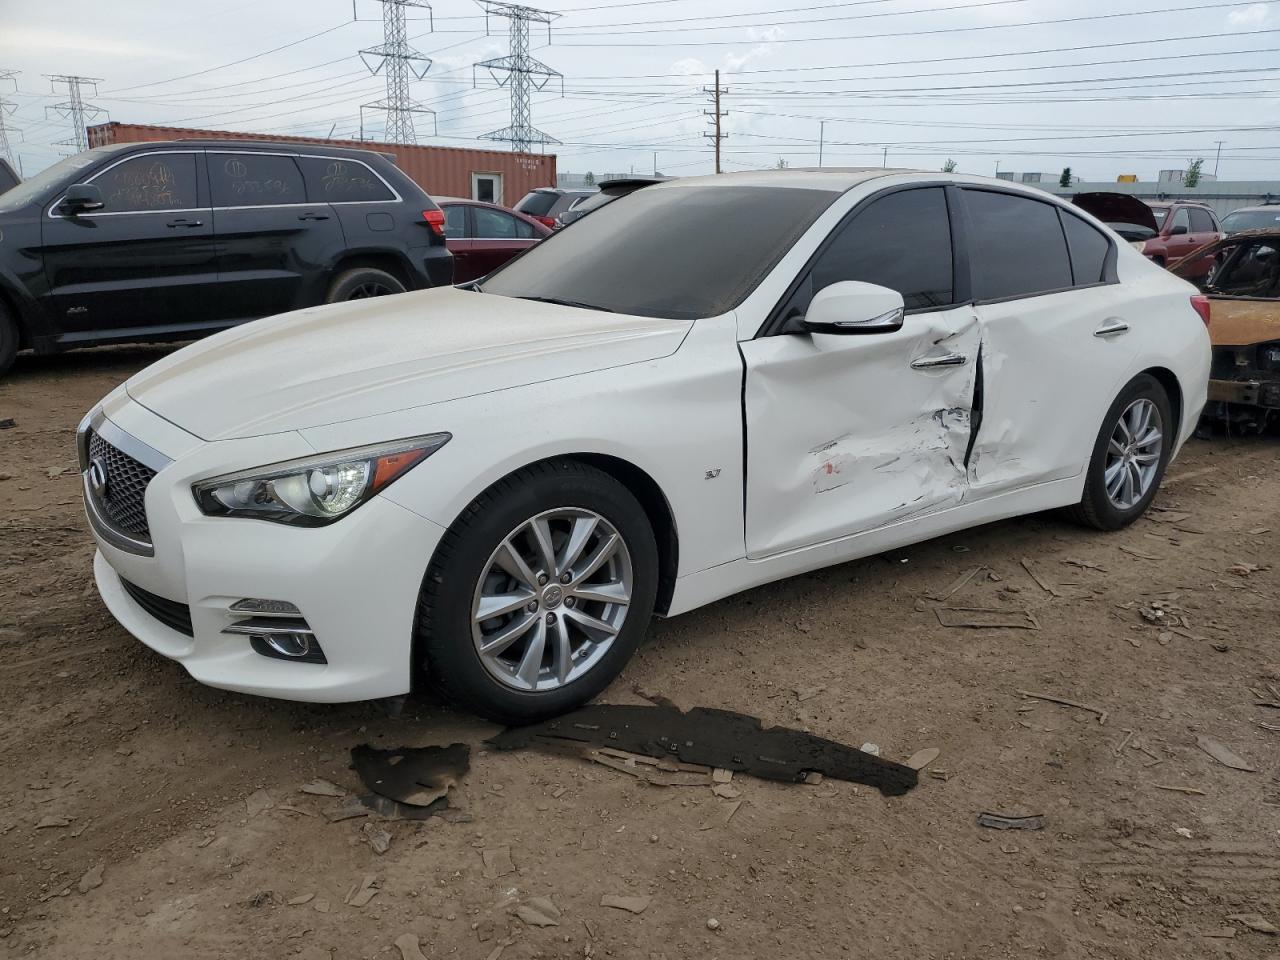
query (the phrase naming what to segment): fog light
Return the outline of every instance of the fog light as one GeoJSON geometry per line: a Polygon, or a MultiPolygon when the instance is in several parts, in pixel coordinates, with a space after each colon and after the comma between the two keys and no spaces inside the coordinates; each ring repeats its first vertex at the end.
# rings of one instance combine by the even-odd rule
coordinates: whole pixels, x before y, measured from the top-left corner
{"type": "Polygon", "coordinates": [[[253,650],[262,656],[299,662],[318,663],[327,663],[327,659],[307,622],[299,616],[260,616],[237,621],[224,629],[223,633],[248,637],[253,650]]]}
{"type": "Polygon", "coordinates": [[[294,604],[284,601],[264,599],[247,598],[238,601],[229,608],[232,613],[253,615],[274,616],[301,617],[301,612],[294,604]]]}

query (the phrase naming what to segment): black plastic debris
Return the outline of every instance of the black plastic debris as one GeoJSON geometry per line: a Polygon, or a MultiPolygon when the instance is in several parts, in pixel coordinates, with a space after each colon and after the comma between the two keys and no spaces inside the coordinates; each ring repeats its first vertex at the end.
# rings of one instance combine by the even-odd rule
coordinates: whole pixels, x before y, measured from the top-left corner
{"type": "Polygon", "coordinates": [[[977,822],[979,826],[995,829],[1006,830],[1016,829],[1021,830],[1041,830],[1044,826],[1044,815],[1038,815],[1014,817],[984,812],[978,815],[977,822]]]}
{"type": "Polygon", "coordinates": [[[500,750],[532,748],[556,752],[583,746],[606,747],[651,757],[674,757],[685,763],[728,769],[775,781],[802,782],[809,773],[873,786],[887,796],[902,795],[918,783],[918,771],[841,743],[784,727],[763,728],[760,719],[731,711],[697,707],[685,712],[668,703],[653,706],[594,704],[555,719],[530,726],[509,728],[486,742],[500,750]]]}
{"type": "Polygon", "coordinates": [[[465,776],[470,767],[470,746],[464,743],[455,743],[446,747],[438,746],[411,748],[379,749],[366,744],[356,746],[351,751],[352,765],[362,782],[373,794],[359,798],[365,806],[382,816],[409,819],[424,819],[448,807],[448,790],[465,776]]]}

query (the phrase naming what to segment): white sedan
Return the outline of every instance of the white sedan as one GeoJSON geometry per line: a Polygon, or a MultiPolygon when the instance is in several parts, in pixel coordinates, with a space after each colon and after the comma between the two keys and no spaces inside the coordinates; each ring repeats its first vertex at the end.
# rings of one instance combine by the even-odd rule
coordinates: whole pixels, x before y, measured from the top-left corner
{"type": "Polygon", "coordinates": [[[1011,516],[1062,507],[1097,529],[1119,529],[1143,513],[1204,405],[1210,360],[1207,304],[1190,285],[1151,264],[1092,217],[1037,190],[970,176],[879,170],[759,172],[663,182],[616,201],[554,236],[477,284],[309,309],[255,322],[182,349],[136,375],[88,414],[78,434],[87,512],[97,541],[96,582],[108,609],[139,639],[215,687],[298,700],[339,701],[398,696],[428,677],[462,705],[505,721],[529,720],[569,709],[603,691],[639,645],[652,614],[673,616],[759,584],[1011,516]]]}

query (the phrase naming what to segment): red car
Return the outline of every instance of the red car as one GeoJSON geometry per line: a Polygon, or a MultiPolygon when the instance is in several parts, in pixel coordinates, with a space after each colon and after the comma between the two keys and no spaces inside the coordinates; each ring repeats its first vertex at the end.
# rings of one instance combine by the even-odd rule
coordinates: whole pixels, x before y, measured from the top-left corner
{"type": "Polygon", "coordinates": [[[550,228],[530,217],[494,204],[451,197],[434,197],[446,216],[446,245],[454,257],[454,284],[462,283],[483,277],[551,233],[550,228]]]}
{"type": "MultiPolygon", "coordinates": [[[[1149,202],[1158,227],[1157,235],[1146,241],[1142,252],[1156,263],[1163,266],[1183,257],[1200,247],[1222,239],[1224,235],[1216,215],[1207,205],[1189,201],[1149,202]]],[[[1188,274],[1197,278],[1207,275],[1213,267],[1213,257],[1206,257],[1190,266],[1188,274]]]]}

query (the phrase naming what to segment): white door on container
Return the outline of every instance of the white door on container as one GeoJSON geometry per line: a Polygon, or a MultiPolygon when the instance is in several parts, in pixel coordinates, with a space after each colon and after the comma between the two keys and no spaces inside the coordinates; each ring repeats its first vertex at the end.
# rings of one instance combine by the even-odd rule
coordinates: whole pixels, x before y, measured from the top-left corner
{"type": "Polygon", "coordinates": [[[503,204],[502,175],[498,173],[479,173],[473,172],[471,176],[472,182],[472,199],[483,202],[499,204],[503,204]]]}

